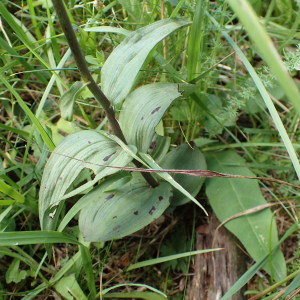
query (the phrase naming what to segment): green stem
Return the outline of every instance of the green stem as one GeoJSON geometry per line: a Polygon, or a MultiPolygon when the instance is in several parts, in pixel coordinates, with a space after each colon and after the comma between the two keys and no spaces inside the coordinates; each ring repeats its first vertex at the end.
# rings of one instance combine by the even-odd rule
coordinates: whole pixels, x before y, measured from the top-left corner
{"type": "MultiPolygon", "coordinates": [[[[79,71],[85,83],[86,82],[90,82],[87,86],[95,98],[100,104],[103,108],[105,112],[111,127],[114,134],[119,138],[127,145],[125,138],[117,120],[116,121],[114,110],[110,102],[107,98],[103,93],[94,80],[86,64],[85,59],[77,39],[68,15],[63,0],[52,0],[53,4],[55,10],[68,43],[76,63],[79,71]]],[[[152,187],[156,187],[160,184],[153,178],[151,174],[142,173],[143,176],[152,187]]],[[[133,159],[133,163],[138,167],[140,167],[143,165],[139,162],[133,159]]]]}
{"type": "Polygon", "coordinates": [[[279,287],[288,281],[292,279],[297,276],[300,272],[300,269],[299,269],[286,277],[282,280],[278,282],[270,287],[266,289],[260,293],[251,298],[250,300],[256,300],[267,294],[275,289],[279,287]]]}

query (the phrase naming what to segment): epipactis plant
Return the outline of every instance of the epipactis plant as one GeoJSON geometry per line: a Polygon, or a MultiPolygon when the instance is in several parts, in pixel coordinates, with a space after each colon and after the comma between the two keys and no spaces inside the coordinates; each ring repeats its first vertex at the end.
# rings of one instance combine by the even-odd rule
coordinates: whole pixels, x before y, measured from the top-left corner
{"type": "MultiPolygon", "coordinates": [[[[199,88],[193,85],[172,83],[160,83],[145,85],[131,92],[140,69],[153,47],[166,36],[176,30],[190,23],[180,19],[169,19],[154,23],[132,33],[113,52],[104,64],[101,74],[101,81],[102,90],[113,106],[122,105],[119,121],[121,130],[124,135],[127,145],[119,138],[104,131],[88,130],[77,132],[69,135],[59,144],[46,165],[40,191],[40,221],[43,229],[50,229],[55,223],[49,215],[49,211],[57,207],[62,200],[83,192],[95,185],[100,180],[119,171],[105,166],[113,166],[124,167],[134,159],[143,165],[158,168],[157,162],[161,162],[164,168],[195,169],[206,170],[206,163],[203,155],[195,144],[190,145],[184,144],[167,154],[170,143],[170,138],[161,136],[155,132],[155,128],[162,118],[165,112],[175,100],[194,91],[199,88]],[[94,179],[66,194],[71,185],[84,168],[90,168],[95,174],[94,179]]],[[[139,174],[132,176],[127,172],[121,172],[124,177],[115,176],[116,180],[113,185],[102,190],[103,183],[90,191],[79,202],[84,204],[79,217],[79,225],[81,233],[86,241],[105,241],[125,236],[138,230],[150,223],[161,215],[170,205],[175,206],[191,200],[201,206],[194,198],[199,191],[204,181],[201,177],[188,178],[183,175],[176,175],[183,178],[179,182],[166,173],[159,173],[158,186],[150,187],[146,180],[139,174]]],[[[84,82],[75,82],[59,101],[62,117],[72,122],[73,114],[73,105],[80,93],[88,84],[84,82]]]]}
{"type": "MultiPolygon", "coordinates": [[[[54,5],[79,70],[83,78],[83,82],[75,82],[59,101],[62,117],[71,122],[73,118],[73,105],[84,88],[87,86],[105,110],[114,134],[97,130],[83,130],[69,135],[58,145],[46,164],[40,190],[39,209],[40,222],[43,230],[55,230],[64,200],[75,195],[84,194],[65,216],[59,225],[60,232],[79,211],[79,227],[85,241],[101,242],[124,237],[142,228],[156,219],[166,211],[191,201],[202,207],[195,198],[204,183],[205,178],[159,172],[154,175],[125,171],[110,167],[124,167],[130,165],[155,169],[175,169],[204,170],[208,169],[218,172],[251,176],[255,176],[252,172],[243,166],[245,161],[234,151],[224,151],[209,154],[204,156],[194,142],[185,143],[170,152],[170,138],[156,134],[155,129],[166,111],[181,97],[188,97],[197,91],[200,87],[180,81],[175,83],[164,82],[145,85],[134,90],[141,68],[152,56],[158,43],[173,32],[186,26],[195,25],[180,18],[165,19],[141,28],[132,33],[121,31],[129,36],[109,55],[101,70],[101,91],[94,81],[88,70],[74,33],[65,22],[68,18],[59,5],[60,0],[54,0],[54,5]],[[76,188],[71,184],[83,174],[83,169],[92,169],[95,178],[76,188]],[[113,107],[120,108],[119,124],[114,117],[113,107]]],[[[208,178],[206,182],[206,191],[212,207],[219,219],[223,221],[240,212],[265,203],[257,182],[238,179],[208,178]]],[[[254,259],[259,260],[267,254],[278,242],[276,224],[271,222],[273,216],[268,208],[254,214],[244,216],[228,221],[225,226],[237,236],[254,259]]],[[[284,257],[279,249],[274,252],[271,265],[269,260],[262,267],[278,281],[286,275],[284,257]]]]}

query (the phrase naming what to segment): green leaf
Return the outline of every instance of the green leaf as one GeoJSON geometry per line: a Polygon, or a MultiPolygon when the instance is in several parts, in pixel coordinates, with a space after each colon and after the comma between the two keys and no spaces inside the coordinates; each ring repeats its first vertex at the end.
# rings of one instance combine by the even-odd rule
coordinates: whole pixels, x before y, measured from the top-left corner
{"type": "Polygon", "coordinates": [[[25,270],[19,271],[19,268],[20,260],[16,258],[14,258],[6,272],[6,281],[8,284],[12,282],[16,283],[20,283],[19,282],[27,277],[27,273],[25,270]]]}
{"type": "MultiPolygon", "coordinates": [[[[19,55],[19,53],[14,50],[14,48],[9,45],[5,40],[0,37],[0,42],[1,48],[5,50],[18,61],[23,65],[26,70],[34,70],[34,67],[26,61],[23,57],[19,55]]],[[[39,80],[45,84],[48,84],[48,81],[38,72],[34,72],[33,75],[37,77],[39,80]]]]}
{"type": "Polygon", "coordinates": [[[0,2],[0,15],[4,16],[3,17],[11,28],[11,29],[19,38],[22,42],[25,42],[31,44],[31,42],[35,42],[33,37],[30,32],[28,29],[28,31],[21,27],[17,22],[17,21],[21,22],[17,19],[9,12],[4,4],[4,2],[0,2]],[[27,35],[25,32],[23,31],[27,31],[27,35]],[[31,36],[33,39],[30,39],[31,36]]]}
{"type": "Polygon", "coordinates": [[[96,32],[109,33],[113,33],[125,35],[127,36],[131,34],[131,31],[127,30],[123,28],[112,27],[108,26],[98,26],[94,27],[84,28],[83,30],[87,32],[96,32]]]}
{"type": "Polygon", "coordinates": [[[154,292],[167,298],[167,296],[162,292],[156,289],[151,286],[145,284],[133,283],[124,283],[126,284],[121,284],[115,285],[111,287],[107,288],[102,291],[102,295],[106,295],[104,296],[107,297],[109,291],[111,291],[113,289],[120,287],[129,286],[133,286],[145,289],[146,288],[154,292]]]}
{"type": "Polygon", "coordinates": [[[59,232],[53,231],[23,231],[21,232],[0,232],[0,246],[24,245],[32,244],[49,243],[67,243],[81,245],[73,236],[59,232]]]}
{"type": "MultiPolygon", "coordinates": [[[[120,171],[113,175],[108,178],[99,184],[94,190],[97,190],[97,193],[101,193],[105,190],[107,192],[115,189],[118,188],[130,181],[132,177],[130,172],[124,171],[120,171]],[[123,185],[119,186],[118,186],[121,182],[122,184],[123,185]]],[[[67,225],[71,220],[82,208],[86,206],[89,201],[90,201],[89,194],[87,194],[77,201],[67,213],[64,217],[62,221],[61,221],[57,230],[58,231],[62,232],[67,225]]]]}
{"type": "Polygon", "coordinates": [[[99,193],[97,188],[86,195],[90,202],[82,209],[79,218],[79,227],[85,241],[102,242],[109,240],[121,238],[134,232],[142,228],[150,223],[161,215],[169,205],[173,194],[172,187],[167,183],[162,183],[157,187],[152,190],[139,173],[134,173],[131,181],[114,192],[107,192],[99,193]]]}
{"type": "Polygon", "coordinates": [[[176,30],[191,23],[182,19],[176,18],[171,19],[167,19],[159,21],[139,29],[129,35],[112,53],[107,60],[102,68],[101,73],[102,82],[101,83],[103,92],[114,105],[115,105],[123,101],[131,91],[136,78],[146,58],[155,45],[171,33],[176,30]]]}
{"type": "Polygon", "coordinates": [[[74,104],[81,92],[88,84],[88,83],[77,81],[72,86],[69,90],[64,93],[58,102],[59,107],[61,111],[61,117],[65,120],[71,122],[73,119],[73,108],[74,104]]]}
{"type": "Polygon", "coordinates": [[[300,274],[297,274],[297,275],[293,280],[288,286],[285,292],[282,297],[286,297],[300,287],[300,274]]]}
{"type": "Polygon", "coordinates": [[[131,16],[134,21],[134,22],[138,23],[142,21],[141,20],[146,23],[149,23],[151,20],[150,16],[144,8],[144,4],[138,0],[119,0],[118,2],[123,6],[127,13],[131,16]]]}
{"type": "Polygon", "coordinates": [[[61,294],[64,298],[71,300],[75,299],[86,300],[88,299],[83,292],[78,283],[76,279],[74,274],[71,275],[66,277],[61,278],[59,282],[55,284],[55,288],[57,292],[61,294]]]}
{"type": "Polygon", "coordinates": [[[24,137],[29,137],[29,133],[23,130],[16,128],[5,125],[0,123],[0,127],[2,130],[9,131],[13,132],[19,135],[22,135],[24,137]]]}
{"type": "Polygon", "coordinates": [[[118,299],[123,298],[139,299],[152,300],[166,300],[167,298],[159,294],[151,292],[147,292],[144,291],[140,292],[134,292],[116,293],[110,293],[105,295],[105,298],[114,298],[118,299]]]}
{"type": "MultiPolygon", "coordinates": [[[[260,268],[266,260],[268,256],[268,254],[267,254],[249,268],[233,285],[226,293],[221,299],[222,300],[227,300],[239,290],[246,284],[247,284],[254,275],[258,272],[260,268]]],[[[272,249],[272,254],[280,245],[281,244],[296,231],[298,231],[299,227],[300,226],[296,223],[289,228],[281,238],[279,242],[272,249]]]]}
{"type": "Polygon", "coordinates": [[[155,258],[157,259],[152,259],[136,263],[132,265],[127,269],[128,271],[134,269],[147,266],[165,262],[178,259],[185,257],[188,257],[194,255],[206,253],[216,251],[223,250],[220,248],[216,248],[214,249],[207,249],[203,250],[191,251],[183,253],[171,255],[163,257],[155,258]]]}
{"type": "Polygon", "coordinates": [[[270,69],[272,73],[276,78],[278,82],[282,87],[288,98],[292,103],[299,116],[300,112],[300,104],[298,100],[300,96],[300,94],[295,82],[288,73],[287,69],[283,63],[281,58],[275,46],[263,25],[259,22],[259,18],[247,0],[243,0],[237,1],[233,0],[229,0],[228,2],[233,10],[236,14],[247,31],[248,35],[254,42],[259,54],[263,59],[266,64],[270,69]]]}
{"type": "Polygon", "coordinates": [[[7,88],[9,92],[11,92],[18,102],[18,103],[28,116],[31,121],[36,127],[36,128],[41,135],[44,141],[49,149],[52,150],[56,147],[55,146],[53,142],[43,127],[35,116],[31,111],[23,100],[19,95],[17,92],[4,77],[0,74],[0,80],[4,83],[7,88]]]}
{"type": "Polygon", "coordinates": [[[167,136],[162,136],[157,134],[156,133],[152,139],[152,142],[150,143],[151,147],[148,151],[151,156],[156,162],[160,162],[166,154],[168,151],[170,146],[171,138],[167,136]]]}
{"type": "MultiPolygon", "coordinates": [[[[222,222],[236,214],[260,205],[267,203],[263,197],[257,181],[244,179],[225,178],[207,178],[206,183],[206,192],[212,207],[220,222],[222,222]]],[[[272,248],[277,244],[278,240],[276,225],[272,220],[272,214],[270,209],[265,209],[260,211],[235,218],[227,222],[224,226],[234,234],[238,238],[255,261],[259,261],[265,255],[269,253],[270,243],[272,248]]],[[[256,176],[247,168],[243,166],[246,161],[233,151],[229,150],[221,152],[209,154],[205,156],[208,165],[208,169],[214,171],[222,173],[249,176],[256,176]]],[[[286,276],[286,266],[283,254],[278,248],[272,256],[272,272],[275,280],[279,281],[286,276]]],[[[271,273],[270,258],[262,267],[270,274],[271,273]]]]}
{"type": "Polygon", "coordinates": [[[178,90],[178,84],[170,83],[157,83],[143,86],[137,89],[127,97],[122,107],[119,120],[121,128],[128,143],[136,146],[140,152],[147,153],[152,150],[155,143],[155,128],[165,112],[175,99],[179,98],[181,94],[178,90]]]}
{"type": "MultiPolygon", "coordinates": [[[[119,166],[121,167],[127,165],[132,159],[131,155],[118,146],[118,144],[102,134],[91,130],[86,131],[82,131],[71,134],[64,139],[57,147],[55,151],[51,155],[46,165],[41,185],[39,203],[39,212],[41,225],[44,230],[44,215],[46,211],[58,205],[67,190],[82,170],[85,168],[92,169],[96,176],[93,180],[82,186],[73,193],[73,195],[81,191],[90,187],[103,177],[117,172],[119,170],[96,165],[99,164],[104,165],[119,166]]],[[[136,151],[135,147],[131,147],[132,152],[136,151]]]]}
{"type": "MultiPolygon", "coordinates": [[[[160,166],[164,169],[175,169],[202,170],[206,170],[207,168],[205,159],[202,153],[192,140],[189,144],[185,143],[179,146],[177,149],[173,150],[166,155],[160,163],[160,166]]],[[[188,176],[183,174],[176,174],[170,173],[174,180],[177,182],[187,191],[194,197],[198,194],[206,178],[192,176],[188,176]]],[[[186,203],[191,200],[183,194],[183,193],[176,189],[174,192],[172,203],[171,206],[178,206],[186,203]]]]}
{"type": "Polygon", "coordinates": [[[203,126],[207,128],[208,130],[213,131],[220,134],[222,133],[224,126],[232,126],[236,123],[234,123],[234,119],[230,119],[228,115],[222,106],[222,102],[220,98],[217,96],[209,94],[206,94],[204,99],[204,103],[209,110],[215,118],[211,117],[210,115],[206,115],[206,119],[203,122],[203,126]]]}
{"type": "MultiPolygon", "coordinates": [[[[178,183],[174,180],[172,176],[165,172],[158,172],[156,174],[164,179],[177,189],[187,197],[191,200],[197,205],[204,211],[206,215],[208,215],[206,211],[202,205],[187,191],[178,183]]],[[[145,161],[147,165],[151,167],[153,169],[158,169],[156,170],[162,169],[153,159],[150,155],[145,154],[141,152],[139,152],[139,156],[145,161]]]]}
{"type": "Polygon", "coordinates": [[[26,198],[12,187],[8,185],[4,182],[1,179],[0,181],[0,191],[5,194],[14,199],[20,203],[24,203],[25,199],[26,198]]]}
{"type": "MultiPolygon", "coordinates": [[[[256,73],[254,69],[242,51],[227,33],[226,31],[220,31],[228,41],[239,56],[247,69],[265,102],[267,106],[273,120],[278,130],[293,164],[294,167],[297,174],[298,178],[300,178],[300,166],[298,158],[295,151],[294,146],[290,140],[289,136],[286,131],[282,122],[281,118],[278,113],[275,107],[273,102],[270,97],[263,84],[256,73]]],[[[286,84],[286,81],[283,85],[281,82],[281,86],[283,87],[286,94],[286,89],[291,90],[292,88],[290,84],[286,84]]],[[[212,23],[216,25],[219,31],[219,25],[208,13],[208,16],[212,22],[212,23]]],[[[263,46],[266,45],[266,40],[264,40],[263,44],[262,42],[262,48],[267,48],[263,46]]],[[[297,99],[299,98],[296,94],[293,99],[297,99]]],[[[279,60],[275,57],[276,65],[279,60]]],[[[288,75],[284,70],[282,74],[288,75]]],[[[272,43],[271,42],[268,44],[269,48],[272,43]]],[[[300,105],[299,107],[299,113],[300,111],[300,105]]],[[[257,35],[257,31],[255,34],[257,35]]],[[[297,94],[299,93],[297,90],[297,94]]]]}
{"type": "Polygon", "coordinates": [[[204,54],[201,46],[202,27],[204,24],[204,13],[206,5],[204,1],[198,1],[195,7],[194,12],[193,23],[190,28],[188,42],[188,49],[187,72],[187,80],[190,81],[194,78],[197,73],[198,64],[200,59],[204,54]]]}

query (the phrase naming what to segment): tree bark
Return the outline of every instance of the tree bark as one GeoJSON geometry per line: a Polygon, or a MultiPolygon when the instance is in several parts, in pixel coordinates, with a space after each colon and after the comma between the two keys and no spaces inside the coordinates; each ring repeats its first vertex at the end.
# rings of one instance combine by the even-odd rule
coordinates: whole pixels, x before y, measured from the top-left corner
{"type": "MultiPolygon", "coordinates": [[[[241,276],[246,270],[246,258],[244,253],[238,248],[237,243],[225,228],[221,227],[216,233],[217,228],[220,223],[214,214],[208,224],[201,227],[200,233],[196,233],[196,242],[195,246],[196,250],[216,248],[224,248],[224,250],[198,255],[196,256],[194,265],[195,269],[195,274],[188,287],[186,300],[219,300],[241,276]]],[[[245,299],[244,295],[244,290],[242,289],[230,298],[230,300],[238,300],[245,299]]]]}

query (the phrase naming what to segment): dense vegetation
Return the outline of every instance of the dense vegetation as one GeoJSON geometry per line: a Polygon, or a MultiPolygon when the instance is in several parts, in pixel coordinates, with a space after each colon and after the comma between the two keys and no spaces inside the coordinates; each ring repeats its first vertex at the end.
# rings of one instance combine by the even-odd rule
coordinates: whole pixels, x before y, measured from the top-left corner
{"type": "Polygon", "coordinates": [[[5,1],[0,2],[1,27],[0,38],[1,145],[0,218],[0,298],[8,297],[30,299],[36,295],[42,299],[52,296],[70,299],[122,298],[161,299],[185,299],[190,270],[193,266],[193,256],[220,249],[194,250],[195,229],[209,220],[206,216],[214,214],[235,237],[253,262],[247,271],[221,299],[227,299],[245,285],[254,299],[296,299],[299,286],[298,209],[300,165],[298,160],[300,99],[299,86],[299,10],[297,1],[215,1],[145,1],[131,0],[83,2],[54,0],[5,1]]]}

